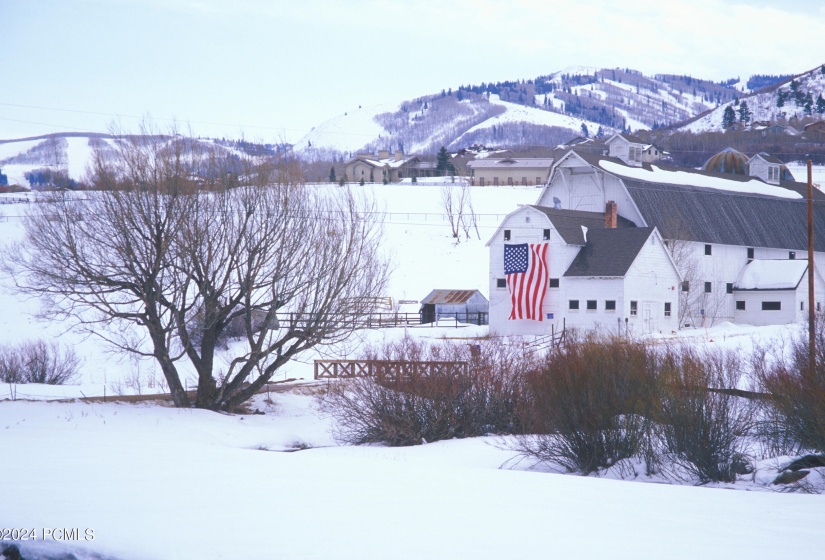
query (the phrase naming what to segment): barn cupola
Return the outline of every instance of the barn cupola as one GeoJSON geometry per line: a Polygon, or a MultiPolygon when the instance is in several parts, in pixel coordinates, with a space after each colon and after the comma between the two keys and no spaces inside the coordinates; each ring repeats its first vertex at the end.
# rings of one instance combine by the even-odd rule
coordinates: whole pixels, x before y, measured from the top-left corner
{"type": "Polygon", "coordinates": [[[608,156],[618,158],[626,164],[632,166],[642,166],[643,154],[645,148],[645,144],[639,140],[628,135],[616,134],[606,141],[608,149],[608,156]]]}

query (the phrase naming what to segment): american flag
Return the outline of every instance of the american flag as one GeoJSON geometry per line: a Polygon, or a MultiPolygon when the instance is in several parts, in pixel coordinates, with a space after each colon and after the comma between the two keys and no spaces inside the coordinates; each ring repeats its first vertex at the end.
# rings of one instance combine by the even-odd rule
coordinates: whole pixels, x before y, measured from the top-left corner
{"type": "Polygon", "coordinates": [[[534,244],[504,245],[504,266],[507,286],[511,297],[511,309],[510,320],[518,319],[543,320],[542,304],[546,292],[548,279],[547,256],[548,243],[534,244]]]}

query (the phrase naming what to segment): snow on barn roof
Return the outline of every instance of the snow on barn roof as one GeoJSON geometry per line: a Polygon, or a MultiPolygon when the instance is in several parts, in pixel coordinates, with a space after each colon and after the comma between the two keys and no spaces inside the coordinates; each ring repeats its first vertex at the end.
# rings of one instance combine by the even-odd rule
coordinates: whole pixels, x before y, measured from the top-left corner
{"type": "Polygon", "coordinates": [[[745,266],[734,285],[734,289],[739,290],[795,290],[799,285],[808,269],[808,260],[753,260],[745,266]]]}
{"type": "Polygon", "coordinates": [[[459,290],[437,289],[431,292],[426,297],[421,300],[421,304],[466,304],[476,293],[484,297],[478,290],[459,290]]]}
{"type": "Polygon", "coordinates": [[[722,177],[685,169],[672,168],[656,165],[637,167],[631,167],[601,158],[598,166],[609,173],[637,180],[670,185],[717,189],[744,194],[756,194],[780,198],[797,199],[804,198],[799,192],[780,186],[770,185],[758,179],[754,178],[744,181],[732,180],[730,175],[722,177]]]}

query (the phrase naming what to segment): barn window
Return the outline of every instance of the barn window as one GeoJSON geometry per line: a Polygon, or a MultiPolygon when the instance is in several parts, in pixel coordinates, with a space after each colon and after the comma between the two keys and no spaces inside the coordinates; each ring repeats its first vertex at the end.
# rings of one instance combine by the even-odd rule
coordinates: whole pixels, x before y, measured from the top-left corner
{"type": "Polygon", "coordinates": [[[513,184],[513,178],[509,176],[507,182],[508,186],[512,186],[513,184]]]}
{"type": "Polygon", "coordinates": [[[634,316],[638,314],[638,308],[637,301],[630,301],[630,316],[634,316]]]}
{"type": "Polygon", "coordinates": [[[536,185],[540,185],[542,182],[542,178],[540,177],[536,177],[536,185]]]}
{"type": "Polygon", "coordinates": [[[616,301],[614,300],[606,300],[605,303],[605,310],[610,311],[615,311],[616,309],[616,301]]]}
{"type": "Polygon", "coordinates": [[[681,285],[681,290],[684,292],[689,292],[690,288],[689,281],[683,281],[681,285]]]}
{"type": "Polygon", "coordinates": [[[800,301],[800,311],[804,311],[804,302],[802,301],[800,301]]]}
{"type": "Polygon", "coordinates": [[[595,300],[587,300],[586,306],[587,310],[596,310],[597,308],[597,301],[595,300]]]}
{"type": "Polygon", "coordinates": [[[506,279],[502,278],[497,278],[496,281],[496,287],[499,288],[505,288],[506,286],[506,279]]]}
{"type": "Polygon", "coordinates": [[[551,230],[549,229],[544,229],[543,232],[543,240],[550,240],[551,230]]]}
{"type": "Polygon", "coordinates": [[[526,177],[522,177],[522,186],[527,186],[527,177],[525,176],[526,177]]]}
{"type": "Polygon", "coordinates": [[[569,303],[568,308],[571,310],[578,310],[579,308],[579,301],[577,300],[569,300],[569,303]]]}
{"type": "Polygon", "coordinates": [[[505,229],[504,232],[504,240],[507,241],[511,240],[511,230],[507,229],[505,229]]]}
{"type": "Polygon", "coordinates": [[[728,294],[732,294],[733,292],[733,283],[727,283],[726,286],[726,293],[728,294]]]}
{"type": "Polygon", "coordinates": [[[494,177],[493,180],[493,184],[494,186],[498,186],[499,184],[499,179],[498,177],[494,177]]]}
{"type": "Polygon", "coordinates": [[[704,289],[705,293],[712,293],[712,282],[705,282],[704,285],[704,289]]]}
{"type": "Polygon", "coordinates": [[[664,316],[666,317],[670,317],[671,315],[671,303],[669,302],[665,302],[664,305],[664,316]]]}
{"type": "Polygon", "coordinates": [[[549,281],[549,287],[552,288],[559,288],[559,278],[550,278],[549,281]]]}
{"type": "Polygon", "coordinates": [[[704,253],[707,257],[708,256],[712,255],[712,245],[708,244],[706,244],[704,249],[704,253]]]}
{"type": "Polygon", "coordinates": [[[762,311],[781,311],[781,301],[762,301],[762,311]]]}
{"type": "Polygon", "coordinates": [[[755,252],[754,248],[748,248],[747,251],[747,258],[751,260],[752,260],[756,257],[754,257],[755,252]]]}
{"type": "Polygon", "coordinates": [[[747,310],[746,309],[746,302],[743,300],[737,300],[736,303],[736,310],[743,311],[747,310]]]}
{"type": "Polygon", "coordinates": [[[791,260],[795,260],[796,255],[795,251],[790,251],[789,253],[789,257],[787,257],[791,260]]]}

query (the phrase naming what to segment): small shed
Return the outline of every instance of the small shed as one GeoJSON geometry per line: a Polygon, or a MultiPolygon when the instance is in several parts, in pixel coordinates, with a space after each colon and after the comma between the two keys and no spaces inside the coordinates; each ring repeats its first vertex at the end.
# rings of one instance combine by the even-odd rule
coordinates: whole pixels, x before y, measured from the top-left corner
{"type": "Polygon", "coordinates": [[[453,318],[460,322],[469,323],[480,325],[488,324],[489,301],[479,290],[436,289],[421,300],[421,323],[432,323],[440,319],[453,318]]]}

